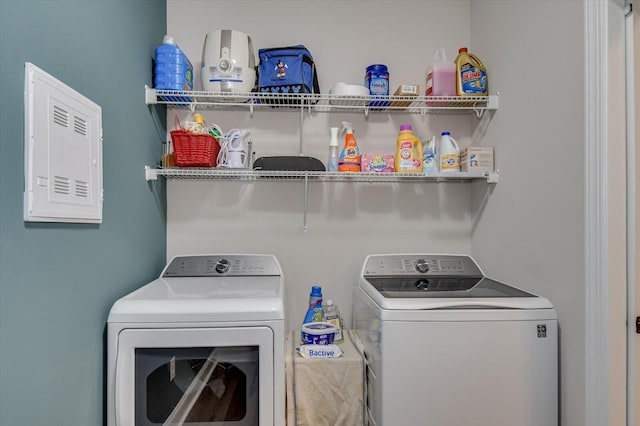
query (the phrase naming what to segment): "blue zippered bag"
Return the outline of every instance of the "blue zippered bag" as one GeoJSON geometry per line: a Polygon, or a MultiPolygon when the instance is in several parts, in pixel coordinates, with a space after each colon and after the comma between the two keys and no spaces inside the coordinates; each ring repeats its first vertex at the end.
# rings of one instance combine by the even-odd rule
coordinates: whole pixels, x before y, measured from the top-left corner
{"type": "Polygon", "coordinates": [[[278,94],[320,93],[315,65],[312,55],[304,45],[295,45],[295,46],[259,49],[259,55],[260,63],[258,69],[258,92],[278,94]]]}

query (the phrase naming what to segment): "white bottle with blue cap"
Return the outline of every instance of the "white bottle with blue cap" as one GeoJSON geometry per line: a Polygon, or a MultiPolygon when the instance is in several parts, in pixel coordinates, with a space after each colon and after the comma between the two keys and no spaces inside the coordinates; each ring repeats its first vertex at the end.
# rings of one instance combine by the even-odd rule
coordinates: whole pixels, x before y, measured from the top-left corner
{"type": "Polygon", "coordinates": [[[309,306],[304,319],[303,324],[307,324],[313,322],[320,322],[324,321],[324,312],[322,304],[322,291],[320,286],[312,286],[309,301],[309,306]]]}
{"type": "Polygon", "coordinates": [[[439,155],[440,157],[440,172],[460,172],[460,152],[458,144],[448,131],[444,131],[441,135],[439,155]]]}

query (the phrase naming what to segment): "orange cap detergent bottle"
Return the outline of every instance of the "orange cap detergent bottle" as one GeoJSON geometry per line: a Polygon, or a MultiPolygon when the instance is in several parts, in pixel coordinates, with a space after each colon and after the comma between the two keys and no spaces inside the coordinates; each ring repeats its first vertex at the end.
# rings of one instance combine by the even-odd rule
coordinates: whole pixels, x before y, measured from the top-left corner
{"type": "Polygon", "coordinates": [[[351,123],[346,121],[342,122],[341,132],[346,134],[345,137],[345,145],[339,156],[338,169],[341,172],[361,172],[361,157],[358,145],[353,132],[353,127],[351,123]]]}

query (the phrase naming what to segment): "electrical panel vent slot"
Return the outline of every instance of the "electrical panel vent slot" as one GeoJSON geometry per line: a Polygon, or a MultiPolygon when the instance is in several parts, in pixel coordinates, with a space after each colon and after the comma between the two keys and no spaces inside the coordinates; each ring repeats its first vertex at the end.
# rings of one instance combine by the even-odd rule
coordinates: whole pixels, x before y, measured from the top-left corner
{"type": "Polygon", "coordinates": [[[58,105],[54,105],[53,116],[53,122],[64,127],[68,127],[69,123],[69,116],[68,112],[64,110],[60,107],[58,105]]]}
{"type": "Polygon", "coordinates": [[[76,196],[78,197],[87,198],[89,195],[89,186],[87,182],[80,181],[76,181],[76,196]]]}
{"type": "Polygon", "coordinates": [[[79,117],[75,116],[74,119],[74,126],[76,133],[81,134],[79,135],[87,136],[87,128],[88,124],[87,124],[86,120],[83,119],[79,117]]]}
{"type": "Polygon", "coordinates": [[[25,177],[24,220],[38,222],[59,222],[102,223],[103,190],[102,161],[102,111],[100,106],[32,64],[25,62],[25,177]]]}
{"type": "Polygon", "coordinates": [[[70,180],[67,178],[56,176],[54,178],[54,191],[56,194],[69,195],[70,193],[70,180]]]}

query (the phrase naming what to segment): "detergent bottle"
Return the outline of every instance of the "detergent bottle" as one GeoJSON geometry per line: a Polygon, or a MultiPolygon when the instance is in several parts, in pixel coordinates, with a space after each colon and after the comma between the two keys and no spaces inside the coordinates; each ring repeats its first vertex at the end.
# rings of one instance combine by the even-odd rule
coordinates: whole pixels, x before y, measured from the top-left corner
{"type": "Polygon", "coordinates": [[[448,61],[445,48],[440,48],[435,51],[433,58],[433,64],[431,69],[429,69],[426,75],[426,96],[456,96],[456,64],[448,61]]]}
{"type": "Polygon", "coordinates": [[[309,299],[309,306],[304,319],[303,324],[314,322],[320,322],[324,321],[324,311],[322,303],[323,299],[321,286],[312,286],[312,287],[309,299]]]}
{"type": "Polygon", "coordinates": [[[341,172],[361,172],[361,157],[358,145],[355,137],[353,133],[353,127],[351,123],[343,120],[341,129],[342,133],[345,133],[345,144],[339,158],[338,169],[341,172]]]}
{"type": "Polygon", "coordinates": [[[436,136],[434,135],[424,142],[423,153],[423,157],[424,161],[423,166],[423,172],[426,174],[432,173],[438,171],[438,167],[436,147],[436,136]]]}
{"type": "Polygon", "coordinates": [[[441,134],[440,148],[439,152],[440,158],[440,172],[456,172],[460,171],[460,153],[459,146],[453,137],[451,137],[450,132],[446,131],[441,134]]]}
{"type": "Polygon", "coordinates": [[[455,63],[456,67],[456,91],[458,96],[477,96],[488,95],[488,81],[486,69],[482,62],[476,55],[469,53],[467,47],[461,47],[455,63]]]}
{"type": "Polygon", "coordinates": [[[421,173],[423,169],[423,163],[422,142],[414,135],[411,124],[402,124],[400,127],[400,132],[397,139],[397,148],[394,161],[395,165],[395,171],[403,173],[411,172],[412,173],[421,173]]]}
{"type": "Polygon", "coordinates": [[[167,90],[188,91],[193,90],[193,66],[185,54],[177,45],[173,37],[169,35],[165,35],[160,46],[155,49],[154,78],[154,85],[156,89],[163,90],[167,90]]]}

